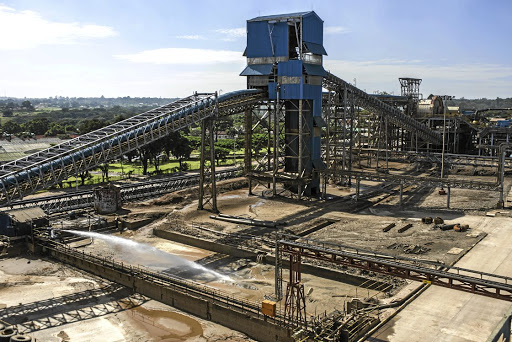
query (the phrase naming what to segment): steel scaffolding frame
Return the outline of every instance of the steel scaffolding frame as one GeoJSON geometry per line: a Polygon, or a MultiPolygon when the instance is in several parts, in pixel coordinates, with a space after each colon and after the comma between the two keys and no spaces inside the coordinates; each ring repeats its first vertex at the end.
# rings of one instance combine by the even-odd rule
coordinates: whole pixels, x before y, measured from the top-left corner
{"type": "Polygon", "coordinates": [[[413,132],[421,139],[434,144],[442,144],[442,138],[438,133],[433,131],[423,124],[403,113],[398,109],[361,90],[338,77],[328,72],[323,81],[324,88],[341,93],[345,89],[354,95],[354,99],[356,104],[361,107],[370,110],[387,118],[389,122],[408,131],[413,132]]]}
{"type": "Polygon", "coordinates": [[[201,156],[200,167],[199,190],[198,210],[203,210],[208,203],[211,207],[211,211],[216,213],[218,212],[217,203],[217,196],[215,174],[215,149],[214,145],[215,125],[213,118],[209,118],[201,122],[201,156]]]}
{"type": "Polygon", "coordinates": [[[512,278],[494,274],[457,267],[450,267],[447,271],[445,265],[433,262],[424,262],[414,259],[390,256],[362,250],[351,247],[322,242],[310,239],[300,238],[300,241],[288,239],[284,236],[279,242],[281,248],[284,254],[294,255],[367,270],[379,273],[417,281],[499,299],[512,302],[512,278]]]}
{"type": "MultiPolygon", "coordinates": [[[[158,196],[183,189],[199,185],[200,175],[186,175],[154,180],[132,183],[121,184],[121,202],[135,201],[158,196]]],[[[0,210],[5,210],[40,206],[47,214],[51,214],[80,209],[92,208],[94,205],[94,199],[93,190],[87,190],[83,191],[79,191],[68,194],[56,195],[34,198],[11,202],[8,207],[0,207],[0,210]]],[[[232,168],[234,169],[227,169],[216,172],[216,181],[219,181],[236,177],[240,174],[240,169],[232,168]]]]}

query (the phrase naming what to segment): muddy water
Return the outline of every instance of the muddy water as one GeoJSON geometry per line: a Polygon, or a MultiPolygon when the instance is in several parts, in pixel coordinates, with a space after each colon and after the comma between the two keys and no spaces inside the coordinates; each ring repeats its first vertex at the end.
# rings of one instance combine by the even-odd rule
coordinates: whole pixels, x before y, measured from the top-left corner
{"type": "Polygon", "coordinates": [[[148,309],[141,307],[137,307],[128,312],[129,317],[139,325],[144,328],[153,339],[157,341],[170,342],[186,341],[191,338],[201,336],[203,335],[203,330],[201,324],[194,319],[185,315],[175,312],[148,309]]]}

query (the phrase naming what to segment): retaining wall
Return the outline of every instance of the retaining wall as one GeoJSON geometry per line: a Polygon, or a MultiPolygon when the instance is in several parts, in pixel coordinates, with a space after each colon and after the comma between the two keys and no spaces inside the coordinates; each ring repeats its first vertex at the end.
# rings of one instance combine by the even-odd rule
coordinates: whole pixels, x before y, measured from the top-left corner
{"type": "Polygon", "coordinates": [[[223,306],[207,299],[200,298],[196,295],[189,293],[183,293],[183,289],[179,290],[165,285],[156,283],[131,274],[126,271],[115,269],[109,266],[108,262],[104,265],[96,263],[54,250],[50,250],[50,255],[56,259],[74,266],[88,272],[130,288],[139,293],[148,297],[199,317],[205,319],[209,320],[227,327],[241,332],[258,341],[279,341],[292,342],[291,333],[287,328],[266,322],[265,321],[263,315],[257,317],[249,312],[244,313],[234,308],[229,308],[229,305],[223,306]]]}
{"type": "MultiPolygon", "coordinates": [[[[256,259],[258,253],[254,251],[250,251],[232,246],[219,243],[167,230],[154,228],[153,233],[155,236],[203,249],[236,257],[256,259]]],[[[349,274],[325,267],[302,263],[301,266],[302,271],[309,274],[357,286],[368,281],[367,278],[349,274]]],[[[364,288],[374,289],[377,288],[384,288],[387,283],[375,281],[364,288]]],[[[265,255],[264,258],[265,263],[275,265],[275,257],[271,255],[265,255]]],[[[283,268],[288,268],[288,264],[283,261],[283,268]]]]}

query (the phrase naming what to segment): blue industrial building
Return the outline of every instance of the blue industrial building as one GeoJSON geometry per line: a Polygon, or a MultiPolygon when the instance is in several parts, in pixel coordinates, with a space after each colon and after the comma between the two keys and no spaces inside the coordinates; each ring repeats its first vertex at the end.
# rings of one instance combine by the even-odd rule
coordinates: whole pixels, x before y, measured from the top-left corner
{"type": "Polygon", "coordinates": [[[305,179],[305,184],[300,185],[297,191],[301,192],[301,185],[305,194],[314,194],[319,192],[319,176],[313,171],[323,167],[320,154],[321,150],[321,128],[325,126],[322,116],[322,80],[326,73],[322,65],[323,55],[327,54],[323,46],[323,22],[314,11],[297,13],[257,17],[247,21],[247,47],[244,54],[247,58],[247,67],[242,71],[241,76],[247,76],[247,88],[252,89],[263,89],[267,91],[269,99],[278,101],[284,113],[285,135],[285,158],[284,173],[296,175],[298,179],[305,179]]]}

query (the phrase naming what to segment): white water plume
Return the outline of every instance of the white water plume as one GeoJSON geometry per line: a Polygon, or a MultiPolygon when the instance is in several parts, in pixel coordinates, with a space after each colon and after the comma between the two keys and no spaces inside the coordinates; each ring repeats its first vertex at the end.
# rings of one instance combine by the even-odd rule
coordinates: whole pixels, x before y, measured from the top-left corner
{"type": "Polygon", "coordinates": [[[114,257],[114,259],[122,260],[131,264],[140,265],[161,271],[166,271],[167,273],[182,272],[199,274],[200,276],[209,275],[217,280],[232,281],[230,277],[219,273],[205,267],[197,263],[166,252],[149,245],[121,237],[86,231],[66,230],[62,231],[82,236],[101,240],[108,244],[112,249],[112,251],[119,254],[114,257]]]}

